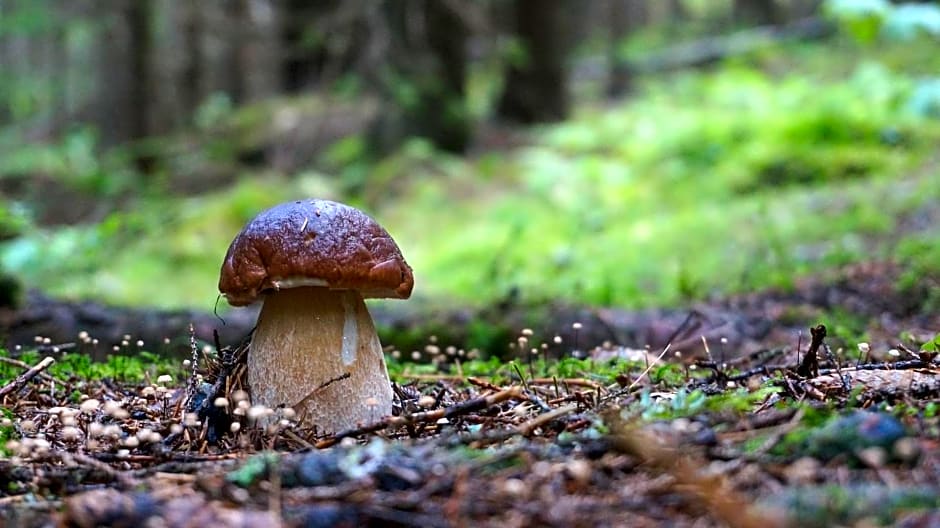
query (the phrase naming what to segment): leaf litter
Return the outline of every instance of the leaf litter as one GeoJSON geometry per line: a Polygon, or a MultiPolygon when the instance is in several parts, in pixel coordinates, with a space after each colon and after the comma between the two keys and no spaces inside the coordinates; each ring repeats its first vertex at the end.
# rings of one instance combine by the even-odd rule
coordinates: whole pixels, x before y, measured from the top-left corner
{"type": "Polygon", "coordinates": [[[826,326],[813,326],[810,339],[740,357],[715,359],[703,337],[704,356],[693,358],[663,350],[633,350],[607,343],[594,349],[560,377],[522,358],[500,375],[465,374],[441,363],[438,374],[402,375],[395,387],[395,415],[327,436],[303,424],[291,409],[252,406],[244,382],[246,342],[207,353],[194,346],[193,373],[188,379],[132,383],[109,380],[56,379],[43,372],[43,363],[22,365],[23,374],[0,388],[5,416],[0,427],[5,453],[0,462],[0,519],[12,526],[533,526],[823,526],[869,523],[924,526],[940,522],[940,475],[936,445],[940,429],[936,350],[860,345],[857,357],[829,347],[826,326]]]}

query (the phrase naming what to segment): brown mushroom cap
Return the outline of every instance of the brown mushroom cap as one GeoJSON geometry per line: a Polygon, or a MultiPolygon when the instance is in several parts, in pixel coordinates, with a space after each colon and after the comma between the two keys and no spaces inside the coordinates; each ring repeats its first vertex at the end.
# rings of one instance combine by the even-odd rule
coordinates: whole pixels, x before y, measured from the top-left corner
{"type": "Polygon", "coordinates": [[[366,214],[350,206],[326,200],[308,199],[280,204],[261,213],[248,223],[232,242],[224,259],[218,288],[232,306],[250,305],[265,291],[301,286],[324,286],[333,289],[356,289],[365,298],[409,298],[413,287],[413,273],[396,244],[386,230],[366,214]]]}

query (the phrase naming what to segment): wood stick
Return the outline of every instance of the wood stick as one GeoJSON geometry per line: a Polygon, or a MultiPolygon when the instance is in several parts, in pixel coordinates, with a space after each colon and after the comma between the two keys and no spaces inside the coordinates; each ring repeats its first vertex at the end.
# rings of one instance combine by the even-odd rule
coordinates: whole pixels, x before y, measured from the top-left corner
{"type": "Polygon", "coordinates": [[[511,387],[493,394],[470,399],[445,408],[399,416],[390,416],[380,421],[339,432],[316,443],[315,446],[319,449],[331,447],[344,438],[358,436],[383,430],[390,427],[401,426],[423,422],[435,422],[443,418],[448,418],[487,408],[510,399],[524,399],[522,387],[511,387]]]}
{"type": "MultiPolygon", "coordinates": [[[[20,360],[3,356],[0,356],[0,363],[4,363],[18,367],[24,370],[30,369],[31,365],[20,360]]],[[[65,382],[54,377],[46,373],[42,372],[37,376],[47,382],[53,382],[65,385],[65,382]]]]}
{"type": "MultiPolygon", "coordinates": [[[[407,374],[402,376],[408,380],[427,381],[450,381],[454,382],[465,381],[472,384],[488,383],[488,381],[479,377],[466,377],[461,375],[441,374],[407,374]]],[[[578,386],[594,388],[602,387],[602,385],[594,381],[583,378],[531,378],[526,381],[531,385],[551,385],[557,382],[563,382],[573,386],[578,386]]]]}
{"type": "Polygon", "coordinates": [[[97,459],[81,453],[70,453],[62,451],[56,451],[55,455],[64,464],[68,466],[73,466],[82,465],[94,468],[106,474],[123,489],[131,489],[136,487],[139,483],[136,478],[129,474],[97,459]]]}
{"type": "Polygon", "coordinates": [[[30,380],[55,362],[54,358],[49,355],[36,365],[10,382],[0,389],[0,397],[2,397],[21,388],[30,380]]]}
{"type": "Polygon", "coordinates": [[[563,416],[571,413],[577,410],[579,404],[568,404],[568,405],[543,413],[522,424],[517,427],[517,431],[524,436],[529,436],[534,430],[543,425],[563,416]]]}

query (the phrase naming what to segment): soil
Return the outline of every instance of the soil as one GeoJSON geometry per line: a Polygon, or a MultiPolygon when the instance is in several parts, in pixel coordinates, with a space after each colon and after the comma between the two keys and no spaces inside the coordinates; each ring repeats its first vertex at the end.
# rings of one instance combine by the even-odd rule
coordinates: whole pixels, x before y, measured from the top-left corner
{"type": "MultiPolygon", "coordinates": [[[[0,462],[0,522],[12,526],[722,526],[939,525],[938,400],[935,356],[916,350],[940,328],[940,313],[930,313],[895,286],[900,269],[888,263],[872,263],[801,281],[790,291],[771,291],[704,302],[687,309],[630,311],[563,306],[542,307],[532,341],[549,341],[557,332],[563,340],[548,353],[640,358],[650,368],[624,371],[611,383],[587,371],[559,379],[520,378],[504,379],[447,374],[414,376],[396,386],[396,415],[329,435],[301,424],[287,409],[269,410],[279,419],[258,426],[242,403],[244,339],[253,323],[253,314],[227,317],[224,328],[212,314],[155,312],[59,302],[33,294],[24,308],[3,315],[9,341],[33,346],[35,334],[50,336],[50,343],[68,344],[81,329],[101,337],[102,347],[125,334],[188,344],[190,320],[204,339],[220,328],[227,347],[219,359],[200,362],[202,381],[155,387],[72,379],[50,383],[41,372],[1,395],[14,427],[19,438],[0,462]],[[655,369],[660,360],[685,365],[683,379],[668,381],[655,369]],[[853,351],[863,331],[871,351],[850,363],[840,348],[853,351]],[[859,335],[830,318],[837,312],[854,314],[859,335]],[[692,394],[708,394],[724,404],[695,404],[692,394]],[[215,406],[216,397],[226,397],[227,407],[215,406]]],[[[457,311],[436,315],[377,311],[376,318],[392,341],[409,325],[453,329],[436,337],[441,345],[470,338],[466,322],[475,319],[503,324],[515,334],[532,323],[532,310],[510,304],[475,313],[457,311]]]]}

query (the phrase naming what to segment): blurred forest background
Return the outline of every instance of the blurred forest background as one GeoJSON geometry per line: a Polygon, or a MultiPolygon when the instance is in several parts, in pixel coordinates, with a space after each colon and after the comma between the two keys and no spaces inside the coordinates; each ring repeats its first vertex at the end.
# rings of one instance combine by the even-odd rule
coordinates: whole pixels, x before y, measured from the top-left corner
{"type": "Polygon", "coordinates": [[[715,295],[792,285],[799,277],[852,263],[889,260],[903,265],[902,286],[927,306],[940,307],[940,205],[940,4],[867,0],[346,0],[307,2],[300,0],[0,0],[0,264],[6,277],[2,302],[14,306],[31,287],[58,297],[126,305],[213,308],[218,272],[227,244],[243,224],[262,209],[288,199],[317,195],[361,206],[389,229],[416,271],[416,297],[422,306],[484,306],[505,302],[561,302],[626,308],[673,305],[715,295]]]}

